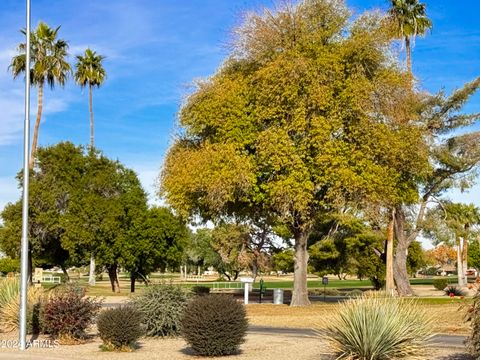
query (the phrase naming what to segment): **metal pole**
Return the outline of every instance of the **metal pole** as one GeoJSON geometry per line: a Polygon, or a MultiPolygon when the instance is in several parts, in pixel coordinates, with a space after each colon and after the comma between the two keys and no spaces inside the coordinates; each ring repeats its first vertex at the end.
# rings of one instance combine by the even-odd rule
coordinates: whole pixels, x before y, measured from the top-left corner
{"type": "Polygon", "coordinates": [[[22,351],[26,349],[27,303],[28,279],[28,215],[29,182],[30,128],[30,32],[30,0],[26,0],[26,43],[25,96],[25,109],[24,132],[24,147],[23,170],[22,227],[21,250],[21,283],[19,325],[19,347],[22,351]]]}

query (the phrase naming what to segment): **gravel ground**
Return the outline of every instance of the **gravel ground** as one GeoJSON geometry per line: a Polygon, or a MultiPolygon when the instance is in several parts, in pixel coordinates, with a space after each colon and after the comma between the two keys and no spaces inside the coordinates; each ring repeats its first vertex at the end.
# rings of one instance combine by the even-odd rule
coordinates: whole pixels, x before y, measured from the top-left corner
{"type": "MultiPolygon", "coordinates": [[[[78,360],[82,359],[109,360],[117,359],[124,360],[166,360],[199,359],[182,339],[153,339],[149,338],[141,339],[139,349],[134,352],[119,353],[103,352],[99,349],[101,341],[97,338],[87,343],[78,345],[60,345],[54,348],[45,348],[33,347],[23,352],[16,349],[6,348],[6,341],[18,338],[10,334],[0,334],[0,341],[2,346],[0,350],[0,359],[11,360],[49,360],[58,359],[78,360]]],[[[227,358],[235,359],[265,360],[269,359],[280,360],[330,360],[334,359],[327,354],[326,346],[321,340],[315,337],[299,337],[284,335],[275,335],[255,334],[251,333],[247,335],[246,341],[242,346],[239,354],[227,358]]],[[[433,349],[429,352],[428,359],[453,360],[464,360],[471,359],[460,349],[433,349]]],[[[38,338],[43,341],[48,338],[38,338]]]]}

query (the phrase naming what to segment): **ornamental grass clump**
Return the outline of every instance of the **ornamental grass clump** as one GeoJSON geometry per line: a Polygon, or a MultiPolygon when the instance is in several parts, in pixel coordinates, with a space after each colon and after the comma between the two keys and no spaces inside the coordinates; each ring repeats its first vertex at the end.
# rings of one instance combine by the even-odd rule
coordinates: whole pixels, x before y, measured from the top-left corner
{"type": "Polygon", "coordinates": [[[381,360],[407,358],[412,359],[422,359],[425,353],[426,343],[432,335],[432,325],[431,320],[423,309],[419,307],[415,300],[391,297],[384,294],[366,294],[361,297],[353,299],[339,305],[338,312],[334,321],[326,330],[326,339],[332,352],[340,359],[353,360],[381,360]]]}
{"type": "Polygon", "coordinates": [[[241,343],[243,343],[248,325],[244,306],[236,301],[232,296],[214,294],[213,295],[199,296],[193,299],[189,304],[185,311],[182,321],[182,335],[186,341],[198,355],[205,356],[218,356],[236,354],[241,343]]]}
{"type": "Polygon", "coordinates": [[[131,351],[135,350],[137,341],[143,334],[143,330],[141,326],[142,314],[136,309],[130,306],[116,308],[105,310],[98,315],[97,326],[99,335],[103,342],[102,349],[106,351],[131,351]]]}
{"type": "Polygon", "coordinates": [[[52,295],[46,303],[42,312],[41,322],[43,332],[51,335],[56,338],[60,338],[63,343],[76,342],[85,336],[85,331],[93,322],[95,317],[100,310],[102,301],[100,299],[90,298],[85,295],[85,290],[80,288],[68,287],[52,295]]]}
{"type": "Polygon", "coordinates": [[[147,336],[174,337],[180,335],[180,322],[185,308],[189,299],[189,295],[180,287],[171,285],[153,285],[146,288],[144,293],[135,298],[132,303],[135,308],[142,314],[143,322],[147,336]]]}
{"type": "MultiPolygon", "coordinates": [[[[18,330],[19,326],[20,292],[20,279],[13,277],[0,280],[0,331],[7,332],[18,330]]],[[[29,287],[27,294],[27,329],[29,333],[38,333],[40,325],[39,321],[40,311],[46,295],[42,288],[29,287]]]]}

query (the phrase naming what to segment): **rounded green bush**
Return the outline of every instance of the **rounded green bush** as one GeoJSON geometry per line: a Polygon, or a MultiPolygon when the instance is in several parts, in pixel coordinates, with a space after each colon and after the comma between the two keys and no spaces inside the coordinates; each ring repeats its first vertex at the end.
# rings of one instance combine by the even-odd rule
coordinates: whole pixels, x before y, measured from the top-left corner
{"type": "Polygon", "coordinates": [[[361,297],[353,299],[339,305],[338,312],[334,321],[327,329],[325,335],[331,350],[335,354],[337,359],[360,360],[378,360],[406,358],[410,357],[415,358],[424,355],[428,340],[432,334],[432,324],[424,309],[419,307],[415,300],[396,298],[380,294],[365,294],[361,297]]]}
{"type": "Polygon", "coordinates": [[[444,278],[437,278],[433,279],[432,283],[435,289],[442,291],[448,286],[448,279],[444,278]]]}
{"type": "Polygon", "coordinates": [[[134,349],[137,341],[143,334],[143,330],[141,326],[142,315],[138,310],[129,306],[128,306],[105,310],[99,314],[97,321],[97,326],[100,337],[103,342],[103,350],[127,350],[134,349]]]}
{"type": "Polygon", "coordinates": [[[197,297],[190,302],[185,311],[182,321],[182,335],[186,341],[193,349],[198,354],[204,356],[220,356],[233,354],[237,352],[240,344],[244,342],[244,338],[247,330],[248,324],[244,307],[231,296],[221,295],[213,294],[215,295],[201,296],[197,297]]]}
{"type": "Polygon", "coordinates": [[[169,285],[153,285],[146,288],[144,293],[134,299],[132,303],[135,308],[140,311],[143,317],[143,322],[147,336],[173,337],[180,335],[180,322],[189,298],[188,294],[184,290],[177,286],[169,285]]]}

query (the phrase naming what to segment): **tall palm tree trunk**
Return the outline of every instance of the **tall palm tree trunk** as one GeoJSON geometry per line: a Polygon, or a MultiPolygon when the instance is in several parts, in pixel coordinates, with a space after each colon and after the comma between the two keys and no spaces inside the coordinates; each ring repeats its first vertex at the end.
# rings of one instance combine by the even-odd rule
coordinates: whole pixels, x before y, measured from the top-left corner
{"type": "Polygon", "coordinates": [[[30,156],[29,167],[32,170],[33,166],[35,158],[35,154],[38,142],[38,136],[41,119],[43,107],[43,84],[39,82],[38,86],[37,111],[36,121],[34,129],[32,144],[30,156]]]}
{"type": "Polygon", "coordinates": [[[406,54],[406,59],[408,74],[411,76],[413,76],[412,70],[411,55],[411,44],[410,39],[407,35],[405,38],[406,54]]]}
{"type": "MultiPolygon", "coordinates": [[[[94,118],[93,109],[92,90],[92,86],[93,85],[89,84],[89,101],[90,123],[90,151],[93,151],[94,147],[94,118]]],[[[96,265],[95,256],[93,252],[92,251],[90,259],[89,276],[89,285],[91,286],[95,286],[96,282],[95,277],[95,271],[96,265]]]]}
{"type": "Polygon", "coordinates": [[[92,90],[92,86],[93,85],[89,84],[89,101],[90,121],[90,149],[93,150],[94,146],[94,116],[93,109],[92,90]]]}

